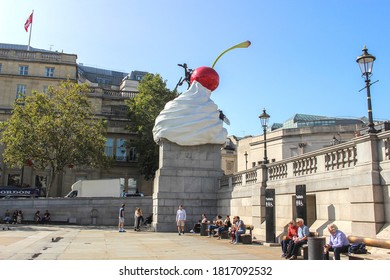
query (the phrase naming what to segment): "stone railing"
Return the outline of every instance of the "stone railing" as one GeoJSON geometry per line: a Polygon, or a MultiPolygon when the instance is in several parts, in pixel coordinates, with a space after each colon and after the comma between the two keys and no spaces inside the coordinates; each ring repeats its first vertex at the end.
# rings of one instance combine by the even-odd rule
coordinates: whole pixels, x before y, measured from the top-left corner
{"type": "Polygon", "coordinates": [[[228,187],[243,186],[259,183],[259,178],[258,171],[262,169],[252,168],[252,169],[243,171],[238,173],[227,175],[224,176],[220,178],[219,185],[220,188],[228,187]]]}
{"type": "Polygon", "coordinates": [[[287,164],[285,163],[281,163],[283,164],[274,165],[269,167],[268,171],[269,175],[269,179],[272,180],[278,179],[282,179],[287,177],[287,164]]]}
{"type": "Polygon", "coordinates": [[[293,162],[293,172],[294,176],[306,175],[309,174],[316,173],[317,169],[317,157],[315,156],[310,156],[308,157],[302,158],[293,162]]]}
{"type": "Polygon", "coordinates": [[[246,172],[245,174],[245,178],[246,184],[255,184],[257,181],[257,170],[253,170],[253,169],[251,170],[246,172]]]}
{"type": "Polygon", "coordinates": [[[348,147],[339,149],[335,151],[331,151],[325,154],[325,168],[328,172],[328,170],[332,170],[355,166],[357,162],[357,155],[356,146],[352,146],[354,147],[348,147]]]}
{"type": "MultiPolygon", "coordinates": [[[[373,136],[366,135],[361,138],[356,138],[351,141],[328,147],[273,163],[271,163],[266,166],[268,174],[268,180],[273,181],[299,177],[329,172],[335,170],[340,170],[348,168],[353,168],[358,162],[358,143],[364,143],[368,141],[376,141],[378,145],[379,161],[386,161],[390,160],[390,131],[385,131],[373,136]]],[[[220,187],[229,186],[235,187],[244,185],[260,183],[264,180],[260,174],[264,166],[258,166],[251,169],[225,176],[220,182],[220,187]]]]}
{"type": "Polygon", "coordinates": [[[103,93],[103,97],[125,98],[126,99],[133,98],[139,93],[136,91],[129,91],[111,90],[104,90],[103,93]]]}
{"type": "Polygon", "coordinates": [[[77,56],[73,54],[66,54],[61,52],[41,51],[32,49],[31,51],[10,49],[8,50],[0,50],[0,57],[11,58],[15,58],[23,60],[30,60],[48,62],[60,62],[66,64],[70,63],[76,65],[77,56]]]}
{"type": "Polygon", "coordinates": [[[232,181],[232,185],[234,186],[238,186],[242,185],[243,174],[242,173],[240,174],[233,175],[232,181]]]}

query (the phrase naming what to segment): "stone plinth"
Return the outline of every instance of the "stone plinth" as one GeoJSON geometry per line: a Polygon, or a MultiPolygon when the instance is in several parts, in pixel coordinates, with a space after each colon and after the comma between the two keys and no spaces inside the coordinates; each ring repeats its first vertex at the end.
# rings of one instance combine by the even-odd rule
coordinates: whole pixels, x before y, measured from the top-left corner
{"type": "Polygon", "coordinates": [[[210,144],[193,146],[181,146],[173,143],[164,139],[160,143],[160,152],[159,167],[154,182],[153,207],[153,225],[156,231],[165,232],[177,231],[175,219],[177,208],[182,203],[187,214],[186,232],[188,232],[199,219],[204,212],[211,221],[217,214],[217,204],[216,195],[218,184],[218,179],[222,176],[223,172],[221,169],[221,145],[210,144]]]}

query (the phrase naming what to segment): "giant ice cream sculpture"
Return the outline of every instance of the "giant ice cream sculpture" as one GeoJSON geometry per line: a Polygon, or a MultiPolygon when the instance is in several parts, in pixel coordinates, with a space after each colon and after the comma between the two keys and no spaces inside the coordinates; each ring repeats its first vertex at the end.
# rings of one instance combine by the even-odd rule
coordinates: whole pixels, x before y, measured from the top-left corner
{"type": "MultiPolygon", "coordinates": [[[[153,131],[154,140],[157,144],[163,138],[182,146],[190,146],[206,144],[224,144],[227,137],[227,130],[223,127],[223,123],[220,117],[220,113],[217,106],[210,98],[211,92],[217,88],[219,84],[219,77],[216,71],[212,68],[203,66],[198,68],[193,71],[190,77],[190,87],[185,92],[166,104],[164,108],[156,119],[153,131]]],[[[230,48],[219,55],[213,64],[213,68],[217,61],[223,54],[232,49],[240,47],[248,47],[251,43],[247,41],[230,48]]]]}

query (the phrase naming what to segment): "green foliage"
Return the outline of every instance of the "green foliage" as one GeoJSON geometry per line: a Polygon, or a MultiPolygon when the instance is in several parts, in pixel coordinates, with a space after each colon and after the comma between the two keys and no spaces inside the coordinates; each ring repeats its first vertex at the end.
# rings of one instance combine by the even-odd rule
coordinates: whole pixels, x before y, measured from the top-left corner
{"type": "Polygon", "coordinates": [[[139,92],[136,97],[128,102],[131,124],[129,128],[129,131],[136,134],[136,139],[130,141],[129,145],[135,147],[139,155],[138,162],[140,172],[144,177],[147,180],[154,178],[155,172],[158,168],[158,154],[159,152],[157,144],[154,142],[152,130],[154,126],[155,120],[164,107],[167,102],[175,98],[177,95],[176,91],[171,91],[166,87],[166,83],[159,74],[153,75],[148,73],[141,81],[137,88],[139,92]]]}
{"type": "Polygon", "coordinates": [[[66,81],[56,88],[50,88],[47,94],[34,91],[31,96],[23,96],[15,102],[12,116],[5,122],[0,124],[2,132],[1,143],[5,145],[3,157],[6,164],[12,167],[19,167],[31,160],[35,169],[42,170],[49,168],[52,172],[53,177],[47,191],[47,196],[56,175],[61,172],[69,165],[75,165],[93,167],[103,166],[107,161],[104,150],[106,140],[104,136],[105,130],[105,123],[93,116],[93,111],[87,97],[88,85],[79,85],[70,81],[66,81]]]}

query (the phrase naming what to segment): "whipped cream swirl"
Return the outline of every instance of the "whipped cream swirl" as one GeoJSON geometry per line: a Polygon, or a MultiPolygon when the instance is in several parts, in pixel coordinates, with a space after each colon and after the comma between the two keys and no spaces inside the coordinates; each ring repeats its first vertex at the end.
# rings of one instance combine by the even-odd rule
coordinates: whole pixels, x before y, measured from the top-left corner
{"type": "Polygon", "coordinates": [[[219,116],[218,106],[210,99],[211,91],[204,87],[195,80],[188,90],[177,97],[173,100],[168,102],[155,120],[155,124],[153,131],[154,140],[157,144],[161,138],[165,138],[170,141],[183,146],[190,146],[206,144],[225,144],[227,136],[227,130],[223,127],[223,123],[219,116]]]}

